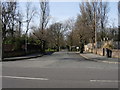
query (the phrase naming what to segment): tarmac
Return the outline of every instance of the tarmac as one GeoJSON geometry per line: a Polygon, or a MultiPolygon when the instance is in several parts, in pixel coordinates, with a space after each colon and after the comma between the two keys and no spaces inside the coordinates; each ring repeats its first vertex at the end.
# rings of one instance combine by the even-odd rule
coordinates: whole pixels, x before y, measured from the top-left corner
{"type": "MultiPolygon", "coordinates": [[[[97,62],[102,62],[112,64],[120,64],[120,58],[108,58],[105,56],[103,56],[96,54],[86,52],[82,53],[76,52],[77,54],[81,54],[79,55],[85,58],[85,59],[97,62]]],[[[25,56],[16,57],[4,58],[3,61],[12,61],[21,60],[35,58],[44,56],[42,55],[44,54],[36,53],[38,54],[33,54],[25,56]]]]}

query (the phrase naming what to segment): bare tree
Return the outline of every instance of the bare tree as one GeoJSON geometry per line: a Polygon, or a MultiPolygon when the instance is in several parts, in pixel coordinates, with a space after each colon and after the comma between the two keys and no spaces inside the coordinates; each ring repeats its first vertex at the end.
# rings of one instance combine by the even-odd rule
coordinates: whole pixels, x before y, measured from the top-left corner
{"type": "Polygon", "coordinates": [[[118,12],[119,10],[118,15],[118,44],[120,47],[120,0],[118,3],[118,12]]]}
{"type": "Polygon", "coordinates": [[[24,33],[27,33],[28,32],[30,28],[30,24],[32,20],[36,13],[36,10],[34,6],[33,8],[31,2],[27,2],[26,5],[26,21],[27,25],[26,28],[26,32],[24,33]]]}
{"type": "Polygon", "coordinates": [[[11,22],[10,20],[11,24],[11,35],[13,38],[14,32],[15,22],[16,12],[17,2],[12,2],[14,3],[10,2],[11,4],[12,9],[11,7],[12,10],[11,15],[11,22]]]}
{"type": "Polygon", "coordinates": [[[19,10],[18,13],[18,18],[19,30],[18,34],[20,38],[22,32],[21,27],[22,29],[22,14],[20,14],[19,10]]]}
{"type": "Polygon", "coordinates": [[[49,21],[49,2],[46,0],[42,0],[40,3],[40,16],[41,14],[40,21],[40,29],[43,30],[45,29],[49,21]]]}
{"type": "Polygon", "coordinates": [[[45,31],[43,30],[45,30],[47,25],[49,21],[49,2],[46,0],[42,0],[40,3],[40,16],[41,14],[40,21],[40,30],[42,38],[41,39],[41,44],[42,52],[45,52],[45,48],[46,42],[44,36],[43,38],[44,34],[45,31]]]}
{"type": "Polygon", "coordinates": [[[62,23],[54,23],[54,24],[50,25],[50,27],[49,27],[49,32],[48,33],[49,34],[49,37],[48,38],[50,39],[51,38],[51,42],[50,43],[54,43],[55,47],[57,47],[57,51],[59,51],[60,50],[60,48],[64,42],[64,36],[63,35],[64,30],[62,25],[62,23]],[[52,37],[52,38],[51,37],[52,37]]]}
{"type": "Polygon", "coordinates": [[[97,31],[100,26],[104,28],[105,28],[105,27],[107,23],[107,15],[108,11],[107,13],[108,7],[108,3],[98,1],[96,2],[82,2],[80,5],[80,14],[77,19],[76,24],[76,29],[78,29],[80,38],[80,43],[81,41],[86,42],[86,39],[88,43],[87,37],[88,39],[89,37],[89,42],[92,42],[93,46],[95,45],[93,44],[97,42],[97,32],[99,31],[97,31]]]}
{"type": "Polygon", "coordinates": [[[26,31],[25,34],[26,38],[25,42],[26,40],[25,45],[25,50],[27,54],[27,34],[30,28],[30,24],[33,17],[36,13],[36,11],[34,7],[32,7],[30,2],[27,2],[26,5],[26,25],[27,23],[26,27],[26,31]]]}
{"type": "Polygon", "coordinates": [[[72,18],[69,19],[64,22],[64,26],[63,26],[65,30],[65,34],[63,35],[65,35],[67,40],[67,44],[69,48],[69,50],[71,50],[71,46],[73,46],[73,40],[74,42],[73,38],[74,34],[73,31],[75,27],[75,20],[72,18]]]}
{"type": "Polygon", "coordinates": [[[5,41],[8,36],[12,39],[12,43],[13,42],[15,29],[15,25],[16,19],[15,21],[16,14],[17,2],[15,1],[11,2],[10,1],[6,2],[2,2],[1,4],[2,12],[1,16],[2,14],[1,18],[2,26],[2,56],[4,56],[4,45],[5,41]]]}
{"type": "Polygon", "coordinates": [[[22,22],[23,18],[22,19],[23,16],[19,10],[18,8],[17,14],[15,20],[16,20],[16,24],[15,29],[16,29],[15,33],[16,37],[21,37],[22,33],[22,28],[23,20],[22,22]]]}
{"type": "Polygon", "coordinates": [[[3,41],[5,39],[7,34],[8,34],[12,37],[13,37],[14,31],[14,26],[16,14],[16,8],[17,2],[13,1],[15,2],[2,2],[2,28],[3,32],[2,30],[3,41]]]}
{"type": "Polygon", "coordinates": [[[108,6],[108,2],[102,2],[102,0],[101,0],[100,5],[100,25],[102,34],[101,37],[102,41],[105,37],[105,29],[108,19],[108,18],[107,14],[109,9],[108,6]]]}
{"type": "Polygon", "coordinates": [[[92,21],[94,21],[94,17],[92,5],[91,6],[90,2],[82,2],[80,5],[80,15],[78,15],[75,25],[75,30],[77,33],[75,34],[77,34],[79,39],[78,43],[88,42],[88,40],[94,40],[93,37],[94,37],[94,33],[93,26],[94,22],[92,21]]]}

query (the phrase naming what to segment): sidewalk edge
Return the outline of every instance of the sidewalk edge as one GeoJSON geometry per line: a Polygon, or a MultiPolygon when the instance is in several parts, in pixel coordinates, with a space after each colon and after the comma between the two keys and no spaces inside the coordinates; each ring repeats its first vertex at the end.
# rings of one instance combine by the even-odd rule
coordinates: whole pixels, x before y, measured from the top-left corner
{"type": "Polygon", "coordinates": [[[18,57],[14,58],[5,58],[1,61],[3,62],[8,61],[14,61],[18,60],[29,59],[33,58],[42,57],[44,55],[39,55],[35,56],[31,56],[27,57],[16,58],[18,57]]]}
{"type": "Polygon", "coordinates": [[[100,62],[112,64],[120,64],[119,62],[115,62],[107,61],[103,60],[105,61],[101,61],[96,59],[91,59],[81,54],[79,55],[85,58],[85,59],[97,62],[100,62]]]}

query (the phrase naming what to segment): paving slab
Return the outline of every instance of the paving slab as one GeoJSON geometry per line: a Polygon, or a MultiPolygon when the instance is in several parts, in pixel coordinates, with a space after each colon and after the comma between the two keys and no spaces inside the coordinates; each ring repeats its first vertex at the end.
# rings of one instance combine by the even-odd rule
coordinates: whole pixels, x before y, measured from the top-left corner
{"type": "Polygon", "coordinates": [[[105,56],[103,56],[96,54],[84,52],[85,53],[80,53],[80,55],[89,60],[91,60],[99,62],[112,63],[116,64],[120,64],[120,59],[118,58],[109,58],[105,56]]]}

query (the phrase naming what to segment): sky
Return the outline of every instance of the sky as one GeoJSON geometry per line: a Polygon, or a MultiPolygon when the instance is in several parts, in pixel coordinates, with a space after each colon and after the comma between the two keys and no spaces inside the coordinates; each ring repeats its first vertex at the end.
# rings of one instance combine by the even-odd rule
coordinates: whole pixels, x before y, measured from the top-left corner
{"type": "MultiPolygon", "coordinates": [[[[53,2],[51,3],[50,4],[50,12],[53,18],[55,18],[57,20],[58,18],[58,21],[63,21],[69,18],[76,18],[79,13],[80,13],[79,8],[79,2],[53,2]]],[[[109,2],[109,9],[108,13],[109,21],[110,23],[108,24],[112,25],[114,23],[115,26],[118,26],[118,12],[117,7],[118,9],[117,5],[118,7],[117,3],[118,4],[117,2],[109,2]]]]}
{"type": "MultiPolygon", "coordinates": [[[[73,18],[75,19],[80,12],[79,10],[79,6],[80,2],[51,2],[49,3],[50,9],[50,17],[51,15],[50,23],[59,22],[59,21],[62,22],[65,20],[70,19],[68,18],[73,18]]],[[[109,2],[109,11],[108,15],[109,19],[109,25],[119,26],[118,25],[118,7],[117,7],[118,5],[117,4],[119,3],[115,2],[109,2]]],[[[38,21],[39,16],[37,16],[33,19],[35,20],[31,23],[31,25],[38,26],[39,26],[39,19],[38,21]]],[[[20,2],[19,6],[22,12],[25,13],[25,2],[20,2]]],[[[37,2],[32,2],[32,5],[36,7],[37,9],[38,11],[39,9],[38,10],[39,7],[39,3],[37,2]]]]}
{"type": "Polygon", "coordinates": [[[110,2],[109,5],[110,10],[109,11],[108,15],[110,23],[111,24],[113,24],[114,21],[115,26],[118,26],[118,3],[116,2],[110,2]]]}
{"type": "Polygon", "coordinates": [[[50,5],[50,12],[53,18],[58,19],[60,21],[67,20],[65,19],[72,18],[76,18],[76,17],[79,13],[79,3],[77,2],[51,2],[50,5]]]}

